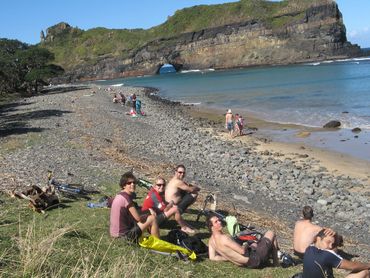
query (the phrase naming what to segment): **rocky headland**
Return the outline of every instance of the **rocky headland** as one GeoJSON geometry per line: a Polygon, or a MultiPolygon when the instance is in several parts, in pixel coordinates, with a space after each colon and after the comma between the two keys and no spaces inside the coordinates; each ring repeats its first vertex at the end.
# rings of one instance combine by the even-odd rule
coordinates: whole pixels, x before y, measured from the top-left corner
{"type": "Polygon", "coordinates": [[[104,184],[116,184],[118,176],[133,167],[137,175],[151,179],[160,174],[168,178],[172,173],[174,164],[184,163],[188,168],[187,179],[200,185],[203,191],[218,192],[218,200],[231,206],[235,205],[240,210],[252,211],[285,224],[288,232],[277,231],[284,238],[286,246],[291,246],[291,231],[294,221],[298,219],[302,205],[314,206],[316,220],[322,225],[331,227],[344,235],[347,243],[345,250],[369,259],[370,199],[367,181],[343,175],[330,173],[313,157],[298,154],[293,158],[277,152],[260,151],[256,148],[264,139],[255,134],[248,135],[248,140],[229,139],[221,124],[211,120],[191,117],[193,108],[170,102],[163,102],[148,89],[120,87],[126,95],[135,92],[142,101],[142,110],[146,112],[146,117],[133,118],[126,114],[128,107],[112,103],[112,93],[103,88],[73,87],[64,86],[55,88],[46,94],[1,106],[0,139],[1,148],[0,157],[1,190],[33,184],[45,184],[47,170],[52,170],[59,176],[88,185],[94,185],[104,192],[104,184]]]}
{"type": "Polygon", "coordinates": [[[347,41],[346,32],[341,13],[335,1],[330,0],[310,1],[300,0],[277,3],[265,1],[243,1],[213,6],[198,6],[177,12],[163,24],[147,30],[123,30],[121,34],[116,30],[100,29],[84,31],[72,27],[65,23],[61,23],[49,28],[46,37],[42,36],[41,47],[45,47],[52,51],[58,51],[57,60],[66,70],[65,76],[57,81],[69,82],[74,81],[119,78],[123,77],[156,74],[164,64],[172,64],[176,70],[203,69],[225,69],[254,66],[290,64],[353,57],[362,55],[361,49],[347,41]],[[128,38],[119,42],[119,36],[128,38]],[[204,17],[204,25],[198,22],[204,17]],[[128,40],[132,45],[126,47],[128,40]],[[95,53],[98,48],[100,53],[95,53]]]}

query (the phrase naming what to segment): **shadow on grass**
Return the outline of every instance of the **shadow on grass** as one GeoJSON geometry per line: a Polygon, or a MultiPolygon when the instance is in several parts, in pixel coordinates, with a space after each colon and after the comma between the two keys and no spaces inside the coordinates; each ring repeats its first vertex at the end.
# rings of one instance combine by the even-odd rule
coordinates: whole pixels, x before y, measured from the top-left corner
{"type": "Polygon", "coordinates": [[[16,134],[23,134],[31,132],[41,132],[45,129],[38,127],[31,127],[28,123],[28,121],[36,119],[44,119],[52,117],[60,117],[67,113],[71,113],[70,111],[51,109],[47,109],[43,110],[33,111],[30,112],[13,114],[9,115],[9,109],[7,113],[0,112],[0,138],[16,134]]]}
{"type": "Polygon", "coordinates": [[[65,234],[64,233],[64,237],[69,238],[75,238],[86,239],[90,240],[92,239],[88,234],[88,233],[81,231],[76,230],[74,231],[69,232],[65,234]]]}
{"type": "Polygon", "coordinates": [[[69,92],[74,91],[85,90],[90,88],[87,86],[59,86],[56,87],[52,87],[50,88],[46,87],[46,88],[42,90],[40,94],[44,95],[46,94],[50,95],[51,94],[60,94],[69,92]]]}

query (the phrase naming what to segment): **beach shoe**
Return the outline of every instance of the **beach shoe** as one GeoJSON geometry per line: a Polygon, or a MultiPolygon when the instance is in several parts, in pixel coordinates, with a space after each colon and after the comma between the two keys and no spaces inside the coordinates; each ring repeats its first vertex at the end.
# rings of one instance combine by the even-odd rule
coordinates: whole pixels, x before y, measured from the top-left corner
{"type": "Polygon", "coordinates": [[[185,226],[181,228],[181,231],[185,232],[187,234],[195,234],[196,232],[195,230],[187,226],[185,226]]]}

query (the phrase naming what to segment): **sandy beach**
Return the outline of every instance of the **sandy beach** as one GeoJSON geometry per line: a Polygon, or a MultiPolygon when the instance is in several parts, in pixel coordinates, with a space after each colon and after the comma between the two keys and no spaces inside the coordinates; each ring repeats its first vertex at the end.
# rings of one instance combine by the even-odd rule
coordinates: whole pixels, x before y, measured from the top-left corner
{"type": "Polygon", "coordinates": [[[0,137],[1,151],[0,173],[2,177],[0,185],[1,189],[44,183],[46,170],[52,170],[58,174],[85,184],[100,186],[107,183],[115,184],[120,174],[133,168],[137,175],[150,180],[159,175],[170,178],[175,164],[183,163],[188,167],[187,180],[202,186],[202,192],[218,192],[220,204],[238,212],[242,220],[248,221],[263,229],[272,228],[281,234],[283,246],[288,250],[291,246],[292,225],[299,217],[302,205],[312,205],[317,213],[316,221],[322,225],[332,227],[345,235],[349,243],[346,247],[348,252],[368,257],[370,207],[367,166],[364,162],[332,152],[325,152],[300,144],[285,144],[273,142],[259,131],[275,125],[248,116],[247,123],[259,129],[250,134],[230,139],[224,129],[223,115],[209,111],[199,111],[197,107],[179,105],[150,96],[150,89],[126,87],[114,88],[108,92],[106,87],[91,86],[73,87],[67,86],[54,88],[49,93],[26,99],[2,107],[2,127],[9,127],[0,137]],[[135,92],[142,103],[142,109],[147,116],[134,118],[126,114],[130,107],[112,103],[113,93],[121,89],[126,96],[135,92]]]}

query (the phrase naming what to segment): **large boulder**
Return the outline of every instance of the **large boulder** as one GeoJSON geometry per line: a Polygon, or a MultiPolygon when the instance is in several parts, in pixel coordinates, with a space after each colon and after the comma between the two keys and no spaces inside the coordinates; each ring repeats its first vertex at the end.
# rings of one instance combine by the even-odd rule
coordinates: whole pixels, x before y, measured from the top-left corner
{"type": "Polygon", "coordinates": [[[322,127],[326,128],[337,128],[341,126],[341,122],[339,121],[334,120],[332,121],[331,121],[327,123],[322,127]]]}

